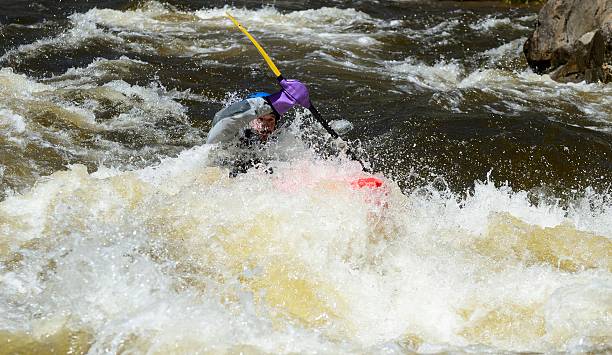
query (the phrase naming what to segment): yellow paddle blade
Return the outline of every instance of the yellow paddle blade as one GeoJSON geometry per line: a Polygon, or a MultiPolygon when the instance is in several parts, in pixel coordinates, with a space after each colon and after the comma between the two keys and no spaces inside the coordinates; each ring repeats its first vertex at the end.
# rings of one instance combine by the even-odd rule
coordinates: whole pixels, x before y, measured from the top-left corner
{"type": "Polygon", "coordinates": [[[226,12],[226,16],[233,22],[235,26],[247,36],[257,49],[276,76],[280,78],[281,74],[279,70],[265,51],[248,31],[232,16],[226,12]]]}

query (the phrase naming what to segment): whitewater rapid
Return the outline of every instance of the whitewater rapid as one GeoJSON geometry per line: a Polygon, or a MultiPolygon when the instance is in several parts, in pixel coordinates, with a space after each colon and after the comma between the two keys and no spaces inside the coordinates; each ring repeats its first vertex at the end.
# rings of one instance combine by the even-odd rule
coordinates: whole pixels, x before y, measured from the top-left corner
{"type": "MultiPolygon", "coordinates": [[[[441,174],[427,174],[418,184],[406,184],[414,171],[379,173],[384,189],[356,189],[350,182],[364,175],[358,162],[348,160],[304,111],[295,112],[264,152],[274,174],[257,169],[230,179],[227,170],[214,166],[220,150],[204,144],[209,117],[194,115],[194,106],[220,107],[245,97],[246,90],[194,85],[174,60],[186,58],[204,83],[237,71],[235,81],[267,78],[257,55],[223,16],[228,10],[248,26],[283,68],[318,75],[311,79],[318,102],[324,101],[325,88],[341,81],[354,112],[333,112],[347,100],[343,96],[326,113],[363,135],[366,148],[387,142],[396,149],[416,150],[436,136],[419,141],[404,141],[398,123],[386,131],[376,125],[405,117],[391,110],[390,117],[376,116],[391,101],[402,111],[418,110],[417,95],[425,96],[423,117],[433,110],[456,114],[447,120],[477,120],[476,109],[517,125],[528,112],[542,115],[538,119],[580,128],[603,141],[611,131],[612,86],[600,84],[560,84],[520,67],[523,37],[535,16],[493,15],[475,19],[456,13],[420,22],[409,18],[384,20],[355,9],[325,8],[283,12],[273,7],[250,9],[230,7],[189,11],[150,1],[126,10],[96,9],[70,15],[64,32],[9,49],[0,59],[0,141],[3,151],[0,172],[4,189],[0,209],[0,354],[21,353],[295,353],[580,352],[610,352],[612,341],[612,201],[611,191],[583,184],[561,197],[543,188],[525,191],[483,174],[466,191],[451,188],[452,164],[441,174]],[[457,32],[482,37],[501,31],[516,31],[516,39],[474,53],[473,57],[457,59],[444,52],[461,45],[457,32]],[[37,76],[16,68],[55,55],[85,49],[91,50],[92,61],[37,76]],[[406,53],[390,50],[396,43],[419,47],[406,53]],[[374,110],[358,99],[383,100],[374,110]],[[117,51],[107,58],[95,51],[100,47],[117,51]],[[358,119],[365,109],[368,126],[363,130],[358,119]],[[443,52],[433,60],[422,52],[430,50],[443,52]]],[[[408,154],[400,150],[387,156],[381,147],[373,158],[394,160],[388,165],[404,167],[408,154]]],[[[466,155],[494,154],[496,149],[471,149],[469,135],[457,150],[466,155]]],[[[500,160],[522,175],[524,166],[508,157],[513,146],[503,146],[500,160]]],[[[581,169],[587,153],[563,164],[581,169]]],[[[609,175],[595,171],[584,173],[604,182],[609,175]]],[[[412,116],[406,116],[408,130],[419,132],[412,116]]],[[[417,158],[425,169],[433,158],[426,154],[417,158]]],[[[528,151],[530,163],[540,164],[536,151],[528,151]]],[[[536,168],[550,169],[545,160],[536,168]]]]}
{"type": "Polygon", "coordinates": [[[91,174],[80,164],[42,179],[27,194],[9,197],[0,204],[1,318],[3,344],[17,347],[27,343],[34,349],[78,349],[98,352],[291,352],[418,351],[423,352],[473,348],[518,351],[575,351],[608,346],[610,332],[612,207],[598,195],[587,195],[567,209],[554,204],[532,205],[526,194],[489,182],[477,183],[473,193],[463,198],[430,186],[403,195],[391,180],[386,180],[385,204],[372,203],[371,190],[357,191],[347,183],[360,174],[359,164],[345,161],[298,161],[278,165],[272,175],[255,170],[231,180],[222,169],[207,166],[210,146],[192,148],[155,166],[133,171],[102,169],[91,174]]]}

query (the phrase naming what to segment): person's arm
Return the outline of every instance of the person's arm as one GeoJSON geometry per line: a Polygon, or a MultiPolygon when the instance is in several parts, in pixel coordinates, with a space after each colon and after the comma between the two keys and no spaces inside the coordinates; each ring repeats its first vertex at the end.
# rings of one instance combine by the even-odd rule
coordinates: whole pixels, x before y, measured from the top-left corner
{"type": "Polygon", "coordinates": [[[237,102],[216,113],[212,123],[212,127],[208,134],[207,140],[206,144],[211,144],[223,142],[227,142],[233,140],[241,129],[247,126],[249,122],[263,115],[274,112],[271,106],[262,98],[252,98],[237,102]]]}

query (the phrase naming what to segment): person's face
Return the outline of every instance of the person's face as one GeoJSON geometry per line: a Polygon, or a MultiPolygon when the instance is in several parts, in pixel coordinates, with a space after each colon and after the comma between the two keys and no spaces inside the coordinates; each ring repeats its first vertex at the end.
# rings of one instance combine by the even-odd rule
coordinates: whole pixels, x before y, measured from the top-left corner
{"type": "Polygon", "coordinates": [[[266,140],[269,135],[275,130],[276,126],[276,120],[274,114],[268,114],[259,117],[252,121],[251,120],[250,127],[256,132],[257,132],[262,140],[266,140]]]}

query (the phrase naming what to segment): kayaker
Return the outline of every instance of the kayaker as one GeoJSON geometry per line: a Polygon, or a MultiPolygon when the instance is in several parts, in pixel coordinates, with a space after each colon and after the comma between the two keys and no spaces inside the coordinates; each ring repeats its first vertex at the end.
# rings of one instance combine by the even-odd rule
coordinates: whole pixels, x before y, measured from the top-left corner
{"type": "MultiPolygon", "coordinates": [[[[267,142],[270,135],[279,125],[280,120],[285,113],[298,104],[304,107],[310,107],[309,95],[307,87],[297,80],[290,80],[284,79],[279,82],[282,90],[274,94],[258,93],[252,95],[221,110],[215,114],[207,139],[207,144],[214,144],[218,143],[232,145],[241,149],[249,149],[260,148],[267,142]]],[[[230,175],[234,176],[239,173],[244,172],[249,168],[260,163],[251,153],[244,157],[235,157],[234,159],[224,159],[221,165],[228,165],[228,160],[231,165],[230,175]]]]}

